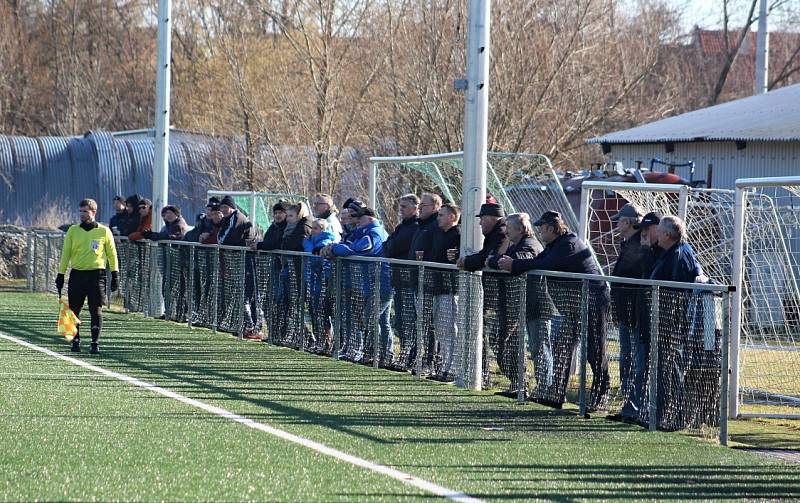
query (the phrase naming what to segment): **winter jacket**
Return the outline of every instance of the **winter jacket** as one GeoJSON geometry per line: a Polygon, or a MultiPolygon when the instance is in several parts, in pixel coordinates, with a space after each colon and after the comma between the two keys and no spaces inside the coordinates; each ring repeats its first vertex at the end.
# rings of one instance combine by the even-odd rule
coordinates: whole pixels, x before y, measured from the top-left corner
{"type": "MultiPolygon", "coordinates": [[[[388,258],[399,259],[408,259],[410,248],[414,237],[419,227],[419,219],[414,216],[403,220],[394,230],[384,244],[384,256],[388,258]]],[[[414,284],[409,274],[403,272],[406,266],[391,266],[392,270],[391,279],[392,286],[396,288],[403,287],[413,288],[414,284]]]]}
{"type": "Polygon", "coordinates": [[[211,233],[214,229],[214,225],[210,218],[207,218],[203,213],[197,216],[195,227],[187,232],[184,236],[184,241],[191,242],[200,242],[199,236],[204,233],[211,233]]]}
{"type": "Polygon", "coordinates": [[[464,258],[464,269],[468,271],[477,271],[484,268],[485,262],[488,257],[492,255],[496,255],[498,250],[505,240],[505,219],[500,219],[488,235],[485,236],[483,246],[480,251],[464,258]]]}
{"type": "Polygon", "coordinates": [[[288,251],[304,251],[304,240],[310,236],[311,229],[309,219],[305,217],[299,219],[293,231],[287,236],[282,237],[281,242],[280,249],[288,251]]]}
{"type": "MultiPolygon", "coordinates": [[[[550,319],[556,314],[556,310],[548,291],[546,278],[534,275],[528,275],[526,282],[526,319],[530,320],[539,319],[550,319]]],[[[530,259],[535,257],[537,247],[536,242],[533,237],[526,237],[516,244],[511,244],[504,254],[515,260],[522,259],[530,259]]],[[[488,266],[493,269],[499,269],[499,261],[500,255],[490,255],[488,266]]]]}
{"type": "MultiPolygon", "coordinates": [[[[641,243],[641,231],[638,231],[629,238],[624,240],[620,246],[620,251],[611,276],[631,278],[641,278],[641,265],[643,254],[641,243]]],[[[630,327],[634,326],[636,322],[636,304],[640,295],[639,291],[641,287],[633,285],[618,283],[611,283],[611,296],[616,318],[620,324],[630,327]]]]}
{"type": "Polygon", "coordinates": [[[187,225],[185,221],[182,217],[178,217],[174,222],[170,224],[165,219],[163,228],[157,233],[152,232],[146,233],[146,238],[154,241],[163,240],[182,240],[187,232],[187,225]]]}
{"type": "Polygon", "coordinates": [[[121,211],[112,216],[109,222],[109,227],[114,235],[127,236],[130,230],[131,215],[126,210],[121,211]]]}
{"type": "Polygon", "coordinates": [[[283,238],[283,232],[287,224],[285,220],[280,222],[273,221],[267,230],[263,237],[263,240],[257,244],[257,249],[266,251],[279,249],[283,238]]]}
{"type": "MultiPolygon", "coordinates": [[[[433,238],[430,250],[425,257],[425,261],[451,264],[455,263],[455,260],[450,260],[447,256],[447,250],[452,249],[456,249],[456,261],[458,257],[458,252],[460,245],[460,230],[459,226],[454,226],[446,232],[437,227],[436,230],[431,232],[433,238]]],[[[435,295],[456,294],[458,290],[457,287],[458,283],[456,271],[431,268],[431,274],[426,274],[426,289],[435,295]]]]}
{"type": "Polygon", "coordinates": [[[433,238],[439,229],[437,220],[438,216],[438,211],[427,218],[418,220],[418,228],[413,236],[408,255],[408,260],[416,260],[416,251],[422,251],[426,253],[430,251],[432,244],[433,238]]]}
{"type": "Polygon", "coordinates": [[[236,210],[230,215],[222,220],[220,233],[218,237],[219,244],[227,246],[246,246],[246,241],[255,239],[255,230],[245,215],[236,210]]]}
{"type": "Polygon", "coordinates": [[[129,234],[129,240],[134,241],[138,241],[146,238],[144,233],[149,233],[152,229],[152,208],[150,208],[146,216],[142,217],[140,215],[139,223],[134,232],[129,234]]]}
{"type": "MultiPolygon", "coordinates": [[[[380,221],[375,220],[367,225],[357,228],[353,233],[350,243],[335,243],[331,249],[333,256],[345,257],[354,255],[358,256],[383,257],[383,245],[388,235],[380,221]]],[[[369,298],[374,288],[375,264],[366,262],[362,262],[357,265],[349,265],[350,268],[359,267],[362,280],[362,286],[365,297],[369,298]]],[[[390,273],[388,263],[382,263],[380,269],[380,285],[381,295],[387,295],[391,290],[390,273]]]]}

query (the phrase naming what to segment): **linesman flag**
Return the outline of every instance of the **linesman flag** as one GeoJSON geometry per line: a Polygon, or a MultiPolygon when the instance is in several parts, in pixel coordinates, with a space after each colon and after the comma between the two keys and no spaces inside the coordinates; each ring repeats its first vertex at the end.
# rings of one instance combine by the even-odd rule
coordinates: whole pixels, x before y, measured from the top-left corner
{"type": "Polygon", "coordinates": [[[57,324],[57,333],[64,336],[68,342],[72,341],[78,332],[78,328],[81,323],[79,319],[70,308],[66,300],[60,297],[60,309],[57,324]]]}

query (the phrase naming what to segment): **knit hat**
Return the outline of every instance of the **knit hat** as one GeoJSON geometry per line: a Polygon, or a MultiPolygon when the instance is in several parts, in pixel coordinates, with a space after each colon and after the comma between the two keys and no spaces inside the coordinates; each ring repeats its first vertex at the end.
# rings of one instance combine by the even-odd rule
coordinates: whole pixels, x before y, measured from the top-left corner
{"type": "Polygon", "coordinates": [[[180,209],[178,206],[172,205],[166,205],[161,211],[161,215],[163,216],[166,211],[172,211],[176,216],[180,217],[181,215],[180,209]]]}
{"type": "Polygon", "coordinates": [[[230,195],[225,195],[219,204],[221,205],[225,205],[233,209],[237,208],[236,204],[234,200],[230,195]]]}
{"type": "Polygon", "coordinates": [[[286,212],[287,202],[282,200],[280,200],[275,204],[273,205],[272,210],[273,213],[278,212],[286,212]]]}
{"type": "Polygon", "coordinates": [[[211,199],[210,197],[206,206],[207,207],[209,208],[213,206],[218,205],[220,204],[220,200],[216,196],[212,196],[211,199]]]}

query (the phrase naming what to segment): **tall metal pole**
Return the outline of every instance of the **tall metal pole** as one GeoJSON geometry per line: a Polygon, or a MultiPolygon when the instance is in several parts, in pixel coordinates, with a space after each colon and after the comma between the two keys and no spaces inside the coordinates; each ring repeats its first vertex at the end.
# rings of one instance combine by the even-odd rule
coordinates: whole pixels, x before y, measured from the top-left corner
{"type": "Polygon", "coordinates": [[[768,11],[767,6],[767,0],[760,0],[757,37],[756,66],[755,94],[760,94],[768,92],[768,66],[769,38],[767,24],[768,11]]]}
{"type": "MultiPolygon", "coordinates": [[[[473,253],[481,248],[483,237],[474,218],[485,199],[486,186],[489,76],[490,48],[490,0],[469,0],[468,9],[467,55],[466,60],[467,82],[465,105],[464,144],[464,173],[462,189],[463,199],[462,203],[463,221],[461,228],[461,257],[473,253]]],[[[478,390],[482,386],[483,365],[482,308],[482,301],[463,306],[469,313],[467,337],[471,339],[473,352],[470,356],[470,372],[467,385],[478,390]]],[[[480,289],[480,284],[476,281],[468,281],[468,288],[480,289]]]]}
{"type": "Polygon", "coordinates": [[[158,7],[157,77],[154,148],[155,152],[153,167],[153,229],[157,230],[160,226],[160,211],[168,202],[168,176],[170,101],[171,59],[171,0],[159,0],[158,7]]]}

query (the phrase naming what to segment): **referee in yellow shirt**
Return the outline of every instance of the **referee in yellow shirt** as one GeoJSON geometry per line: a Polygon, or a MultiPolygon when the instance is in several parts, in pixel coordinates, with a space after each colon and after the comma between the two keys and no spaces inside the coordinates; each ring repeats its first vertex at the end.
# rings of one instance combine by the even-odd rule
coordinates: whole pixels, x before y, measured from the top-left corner
{"type": "MultiPolygon", "coordinates": [[[[62,254],[56,281],[56,286],[60,295],[64,285],[64,276],[71,264],[68,288],[68,304],[75,315],[79,316],[84,303],[88,299],[91,322],[91,341],[90,354],[99,354],[98,341],[102,325],[101,310],[105,302],[106,282],[106,263],[112,269],[111,290],[115,291],[118,286],[118,260],[113,236],[109,228],[96,222],[97,203],[92,199],[84,199],[79,204],[81,224],[72,225],[67,232],[63,245],[62,254]]],[[[80,330],[73,340],[71,350],[80,353],[80,330]]]]}

